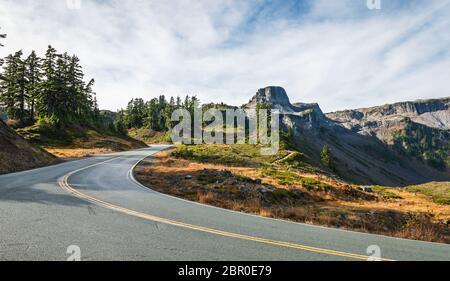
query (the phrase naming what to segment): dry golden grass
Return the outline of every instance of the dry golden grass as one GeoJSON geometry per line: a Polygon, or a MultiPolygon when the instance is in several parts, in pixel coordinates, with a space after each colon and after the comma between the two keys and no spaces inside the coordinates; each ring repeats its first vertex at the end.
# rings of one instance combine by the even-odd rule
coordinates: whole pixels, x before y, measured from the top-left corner
{"type": "Polygon", "coordinates": [[[443,220],[450,219],[450,205],[443,205],[435,203],[423,194],[416,194],[400,190],[401,189],[389,189],[389,191],[401,197],[402,199],[393,200],[365,201],[350,202],[348,201],[337,201],[335,205],[354,208],[356,207],[371,210],[395,210],[404,212],[427,213],[433,214],[435,220],[443,220]]]}
{"type": "Polygon", "coordinates": [[[282,184],[276,179],[264,174],[256,168],[236,167],[227,165],[198,163],[187,160],[171,157],[171,151],[164,151],[153,158],[149,158],[141,163],[135,171],[137,180],[161,192],[199,202],[233,210],[251,213],[267,217],[278,218],[300,222],[354,230],[429,241],[450,243],[450,235],[448,227],[438,222],[450,219],[450,206],[433,203],[429,198],[423,195],[418,195],[398,189],[389,189],[389,191],[401,197],[401,200],[387,199],[379,194],[363,194],[359,191],[355,193],[355,187],[340,181],[325,178],[319,175],[306,174],[301,176],[310,177],[328,183],[333,190],[323,191],[306,189],[301,186],[287,186],[282,184]],[[205,169],[219,171],[225,170],[231,172],[235,178],[245,177],[253,179],[261,179],[261,185],[271,186],[281,191],[290,192],[294,189],[301,194],[301,199],[286,199],[270,201],[258,192],[246,192],[237,187],[242,184],[238,182],[231,186],[225,183],[201,182],[199,176],[205,169]]]}
{"type": "Polygon", "coordinates": [[[215,194],[211,192],[206,192],[208,193],[198,195],[198,202],[206,204],[210,204],[214,202],[215,200],[215,194]]]}
{"type": "Polygon", "coordinates": [[[46,151],[58,157],[63,158],[79,158],[88,157],[93,155],[109,153],[114,152],[110,149],[100,148],[93,148],[89,149],[85,148],[44,148],[46,151]]]}
{"type": "Polygon", "coordinates": [[[95,131],[88,130],[85,137],[75,139],[72,145],[68,146],[42,146],[46,151],[60,158],[79,158],[88,157],[94,155],[122,151],[144,147],[144,144],[130,138],[123,138],[107,135],[103,135],[95,131]]]}

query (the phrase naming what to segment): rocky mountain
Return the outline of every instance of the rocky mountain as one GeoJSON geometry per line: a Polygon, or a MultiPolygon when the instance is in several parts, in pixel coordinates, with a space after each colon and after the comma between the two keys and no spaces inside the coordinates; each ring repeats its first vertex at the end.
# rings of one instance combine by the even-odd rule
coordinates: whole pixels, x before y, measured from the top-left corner
{"type": "Polygon", "coordinates": [[[325,144],[329,146],[333,155],[334,163],[333,167],[326,167],[347,180],[362,184],[379,184],[393,186],[398,186],[433,181],[450,180],[450,175],[448,167],[445,163],[447,157],[446,150],[449,136],[445,133],[450,125],[448,112],[449,106],[449,99],[445,99],[402,103],[358,110],[351,110],[327,114],[323,113],[318,104],[291,103],[284,88],[271,86],[257,91],[256,95],[244,107],[248,109],[253,108],[260,104],[265,104],[279,110],[282,131],[293,131],[293,141],[299,149],[313,161],[320,165],[321,152],[325,144]],[[440,151],[436,155],[429,151],[440,151]]]}
{"type": "Polygon", "coordinates": [[[16,132],[8,127],[1,119],[0,122],[0,174],[34,168],[50,164],[57,162],[57,159],[52,155],[39,148],[33,146],[16,134],[16,132]]]}
{"type": "Polygon", "coordinates": [[[442,130],[450,130],[450,97],[446,98],[429,100],[419,100],[411,102],[404,102],[368,108],[341,111],[327,114],[327,117],[335,121],[348,129],[363,135],[375,135],[380,139],[388,143],[392,143],[394,131],[403,129],[409,122],[413,122],[419,124],[432,128],[442,130]]]}
{"type": "Polygon", "coordinates": [[[327,117],[338,123],[342,126],[352,131],[362,135],[374,136],[386,143],[392,146],[398,151],[402,152],[408,155],[424,161],[436,168],[443,170],[448,169],[450,162],[450,97],[445,98],[428,100],[421,100],[391,104],[369,108],[342,111],[327,114],[327,117]]]}

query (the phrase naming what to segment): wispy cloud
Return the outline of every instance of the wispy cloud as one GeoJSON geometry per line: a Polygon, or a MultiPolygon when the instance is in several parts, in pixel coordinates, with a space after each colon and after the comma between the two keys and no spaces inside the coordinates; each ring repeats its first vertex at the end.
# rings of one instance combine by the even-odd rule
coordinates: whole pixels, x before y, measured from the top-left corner
{"type": "Polygon", "coordinates": [[[163,93],[171,95],[197,94],[203,101],[221,101],[238,105],[245,103],[258,88],[269,85],[280,85],[286,88],[293,101],[319,102],[325,111],[373,105],[403,100],[444,96],[450,96],[450,82],[448,78],[450,66],[450,1],[382,1],[382,10],[368,10],[366,0],[272,1],[190,1],[186,0],[156,1],[119,0],[111,1],[82,0],[81,10],[68,10],[65,0],[0,0],[0,26],[8,35],[5,48],[1,49],[1,56],[20,49],[27,51],[34,49],[42,54],[49,43],[60,50],[67,50],[80,56],[88,76],[97,78],[96,89],[101,107],[113,110],[124,106],[129,99],[140,96],[147,99],[163,93]]]}

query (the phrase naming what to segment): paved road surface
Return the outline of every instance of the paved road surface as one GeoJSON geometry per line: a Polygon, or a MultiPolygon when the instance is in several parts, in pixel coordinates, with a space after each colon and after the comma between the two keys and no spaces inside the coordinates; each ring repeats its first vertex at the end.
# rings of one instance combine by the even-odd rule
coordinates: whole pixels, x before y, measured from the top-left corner
{"type": "Polygon", "coordinates": [[[381,249],[382,258],[397,260],[450,260],[450,245],[406,240],[293,223],[247,215],[189,202],[155,192],[136,183],[130,174],[132,167],[140,160],[161,150],[163,145],[146,149],[100,156],[24,172],[0,176],[0,260],[66,260],[69,256],[66,249],[72,244],[81,248],[81,260],[363,260],[367,259],[367,247],[375,245],[381,249]]]}

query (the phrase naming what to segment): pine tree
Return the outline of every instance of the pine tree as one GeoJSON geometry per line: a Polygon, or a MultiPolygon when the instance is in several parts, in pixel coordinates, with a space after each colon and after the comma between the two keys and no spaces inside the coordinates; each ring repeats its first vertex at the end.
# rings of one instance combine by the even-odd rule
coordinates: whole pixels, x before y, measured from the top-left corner
{"type": "Polygon", "coordinates": [[[17,85],[16,101],[18,105],[18,109],[17,113],[15,117],[22,123],[24,123],[26,116],[25,108],[26,104],[26,101],[28,97],[26,91],[28,82],[26,76],[26,71],[25,62],[22,58],[23,52],[19,51],[14,55],[16,62],[17,68],[16,77],[15,77],[17,85]]]}
{"type": "Polygon", "coordinates": [[[146,112],[146,107],[145,102],[140,98],[136,98],[138,99],[133,99],[129,102],[127,107],[126,112],[125,122],[128,128],[141,128],[144,124],[144,119],[145,121],[147,115],[146,112]]]}
{"type": "Polygon", "coordinates": [[[3,71],[2,78],[0,82],[0,101],[4,103],[6,107],[6,111],[9,117],[13,119],[16,114],[16,103],[15,105],[17,89],[16,76],[17,67],[16,65],[16,61],[13,55],[10,55],[5,58],[5,62],[3,67],[3,71]]]}
{"type": "MultiPolygon", "coordinates": [[[[1,34],[0,32],[0,39],[4,39],[6,38],[6,34],[1,34]]],[[[0,59],[0,66],[2,66],[4,62],[4,61],[1,57],[0,59]]],[[[0,47],[3,47],[4,46],[0,41],[0,47]]],[[[0,72],[0,74],[0,80],[2,77],[0,72]]],[[[1,26],[0,28],[1,30],[1,26]]]]}
{"type": "Polygon", "coordinates": [[[49,118],[53,118],[55,103],[56,105],[56,93],[57,91],[54,78],[56,70],[56,63],[57,55],[56,51],[53,47],[49,46],[46,52],[45,58],[42,65],[43,73],[45,79],[41,82],[40,87],[40,91],[38,95],[37,104],[37,112],[40,117],[49,118]]]}
{"type": "Polygon", "coordinates": [[[160,116],[158,100],[159,99],[153,99],[146,103],[146,115],[147,119],[146,126],[147,126],[151,129],[159,132],[160,116]]]}
{"type": "MultiPolygon", "coordinates": [[[[0,81],[0,101],[5,104],[8,117],[18,119],[22,123],[34,121],[36,117],[54,125],[63,126],[74,124],[92,126],[116,132],[115,125],[110,118],[102,118],[93,89],[95,80],[91,79],[88,83],[84,83],[84,75],[78,57],[67,53],[59,54],[53,47],[49,46],[43,59],[39,58],[34,51],[23,61],[22,56],[22,51],[17,52],[13,55],[9,55],[6,59],[0,81]]],[[[141,107],[143,111],[143,100],[141,107]]]]}
{"type": "MultiPolygon", "coordinates": [[[[75,56],[71,57],[67,57],[68,66],[67,73],[67,95],[66,104],[74,116],[72,118],[79,120],[85,121],[89,114],[93,110],[97,110],[96,105],[96,101],[93,95],[93,90],[92,90],[95,80],[91,79],[86,86],[83,80],[84,76],[80,62],[79,58],[75,56]]],[[[98,111],[93,113],[98,117],[98,111]]]]}
{"type": "Polygon", "coordinates": [[[116,131],[119,135],[126,136],[128,133],[127,126],[125,125],[124,114],[124,110],[120,110],[118,113],[118,117],[115,123],[116,131]]]}
{"type": "Polygon", "coordinates": [[[27,84],[27,101],[30,111],[29,117],[30,121],[33,121],[35,117],[35,105],[38,98],[39,91],[39,87],[38,87],[41,82],[42,77],[41,68],[41,60],[36,54],[34,50],[25,61],[26,74],[27,84]]]}
{"type": "MultiPolygon", "coordinates": [[[[0,39],[5,39],[7,35],[5,34],[0,34],[0,39]]],[[[0,41],[0,47],[3,47],[4,46],[0,41]]],[[[0,28],[1,30],[1,26],[0,28]]]]}
{"type": "Polygon", "coordinates": [[[6,63],[4,67],[4,70],[0,84],[1,91],[0,98],[1,101],[6,104],[7,109],[7,113],[10,118],[17,119],[23,122],[25,118],[26,83],[27,84],[25,73],[25,65],[22,59],[22,51],[18,51],[13,55],[9,55],[5,60],[6,63]]]}
{"type": "Polygon", "coordinates": [[[334,170],[335,168],[332,155],[329,146],[326,144],[325,144],[322,150],[321,157],[322,164],[326,167],[331,169],[334,170]]]}
{"type": "Polygon", "coordinates": [[[176,109],[175,106],[175,100],[172,96],[170,99],[170,101],[166,106],[163,113],[165,123],[164,126],[163,130],[166,131],[167,131],[171,130],[172,126],[172,122],[171,119],[173,111],[176,109]]]}

